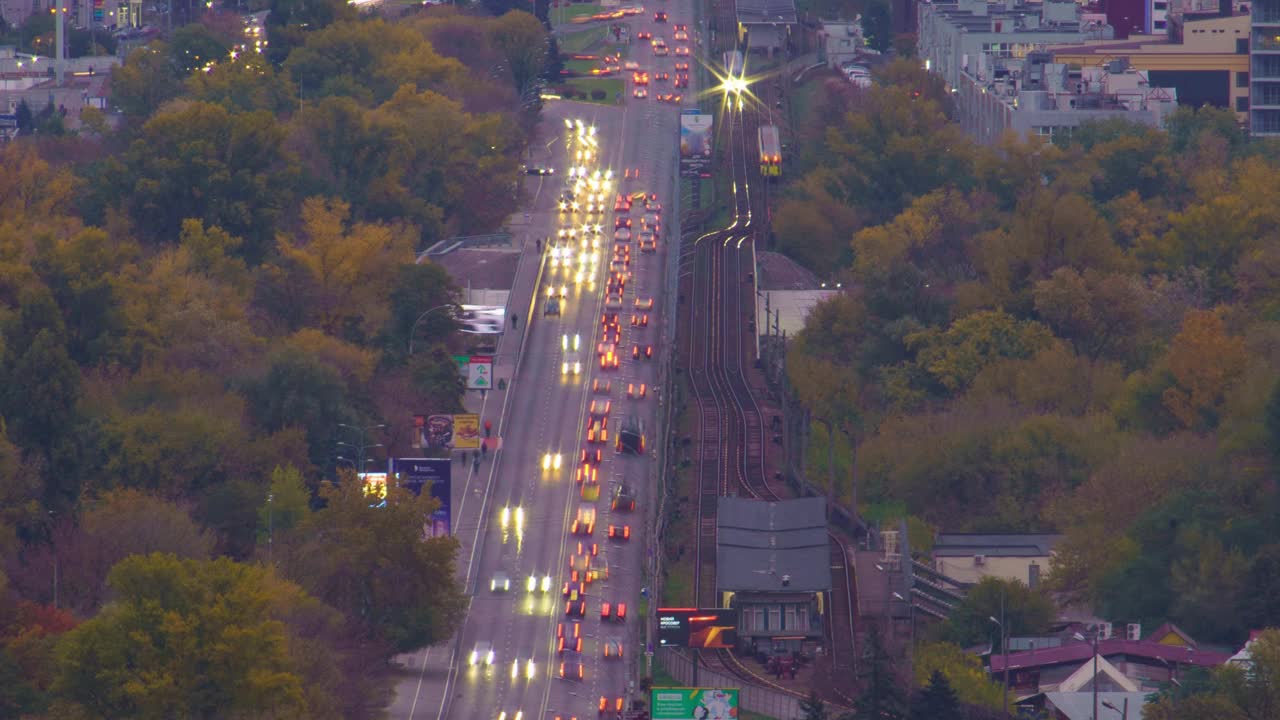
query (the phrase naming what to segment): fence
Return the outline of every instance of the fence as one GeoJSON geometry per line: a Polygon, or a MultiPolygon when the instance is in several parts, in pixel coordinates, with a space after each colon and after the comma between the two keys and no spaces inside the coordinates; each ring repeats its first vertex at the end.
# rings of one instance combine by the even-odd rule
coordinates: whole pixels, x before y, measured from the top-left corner
{"type": "Polygon", "coordinates": [[[694,668],[692,659],[678,650],[670,648],[658,648],[655,659],[676,681],[686,686],[723,689],[738,688],[740,709],[762,714],[777,720],[799,720],[804,717],[798,698],[772,690],[750,685],[731,675],[706,667],[698,668],[696,686],[694,682],[694,668]]]}

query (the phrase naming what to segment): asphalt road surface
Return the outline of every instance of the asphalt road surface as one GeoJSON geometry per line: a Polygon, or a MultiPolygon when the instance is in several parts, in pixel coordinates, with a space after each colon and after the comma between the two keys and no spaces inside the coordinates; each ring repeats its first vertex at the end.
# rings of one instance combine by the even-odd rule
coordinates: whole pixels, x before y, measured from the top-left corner
{"type": "MultiPolygon", "coordinates": [[[[555,167],[556,176],[526,179],[531,198],[528,237],[556,237],[557,231],[586,218],[558,211],[557,203],[568,169],[577,163],[578,131],[565,128],[565,119],[595,127],[598,157],[580,162],[590,170],[613,170],[613,184],[606,195],[607,209],[596,221],[604,225],[597,261],[589,265],[594,282],[574,282],[579,260],[554,268],[544,243],[541,265],[530,255],[514,287],[509,309],[525,316],[531,292],[540,296],[500,421],[492,402],[486,412],[502,430],[503,450],[455,492],[455,533],[462,545],[460,567],[471,601],[465,621],[452,642],[407,655],[390,712],[391,718],[471,720],[518,716],[528,720],[597,717],[598,698],[638,697],[631,684],[644,660],[643,622],[638,613],[644,567],[655,539],[644,536],[644,518],[655,499],[656,467],[651,452],[638,456],[614,454],[614,438],[626,417],[643,419],[653,448],[658,406],[653,390],[661,348],[655,347],[654,360],[631,359],[631,346],[658,345],[665,302],[663,274],[672,238],[678,238],[672,194],[676,191],[679,106],[657,102],[653,95],[673,89],[651,85],[649,99],[633,99],[629,80],[624,104],[613,107],[555,100],[547,103],[534,161],[555,167]],[[611,258],[615,194],[654,192],[663,206],[663,231],[657,254],[640,254],[637,242],[630,243],[632,279],[626,284],[621,318],[620,368],[601,371],[595,350],[600,338],[605,284],[611,258]],[[561,591],[580,543],[599,546],[594,567],[608,563],[609,574],[586,587],[586,616],[581,619],[583,680],[562,679],[555,642],[558,623],[569,623],[561,591]],[[580,450],[603,448],[599,500],[584,502],[574,478],[580,450]],[[609,443],[588,445],[585,440],[590,402],[610,399],[609,443]],[[610,513],[611,486],[623,481],[640,491],[639,505],[633,513],[610,513]],[[564,337],[580,336],[581,376],[562,375],[564,337]],[[591,537],[571,536],[569,526],[581,506],[597,508],[596,528],[591,537]],[[542,315],[547,288],[564,285],[568,290],[560,317],[542,315]],[[630,318],[636,298],[653,298],[649,328],[632,328],[630,318]],[[469,657],[477,642],[491,643],[496,657],[492,667],[470,667],[469,657]],[[601,603],[627,603],[625,622],[603,622],[601,603]],[[611,542],[605,537],[608,525],[631,525],[630,542],[611,542]],[[651,389],[646,400],[627,400],[627,383],[644,383],[651,389]],[[526,592],[529,576],[551,578],[550,593],[526,592]],[[491,592],[490,581],[501,571],[512,581],[509,592],[491,592]],[[621,642],[623,658],[603,658],[606,640],[621,642]],[[543,470],[546,453],[561,453],[561,470],[543,470]],[[609,395],[592,393],[595,378],[613,381],[609,395]],[[624,179],[626,169],[639,170],[639,179],[624,179]]],[[[632,32],[648,29],[674,46],[674,23],[692,24],[690,0],[652,4],[646,14],[632,20],[632,32]],[[668,24],[653,23],[655,8],[670,13],[668,24]]],[[[687,57],[653,57],[646,44],[636,43],[628,56],[650,72],[672,72],[676,61],[697,62],[687,57]]],[[[643,211],[638,202],[631,214],[637,232],[643,211]]],[[[535,253],[532,241],[524,252],[535,253]]]]}

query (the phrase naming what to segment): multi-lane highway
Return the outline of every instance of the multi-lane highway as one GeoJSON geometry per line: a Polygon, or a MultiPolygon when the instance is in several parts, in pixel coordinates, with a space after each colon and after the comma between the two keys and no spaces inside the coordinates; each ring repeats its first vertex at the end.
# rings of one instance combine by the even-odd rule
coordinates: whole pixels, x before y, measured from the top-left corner
{"type": "MultiPolygon", "coordinates": [[[[656,468],[648,451],[638,455],[616,453],[618,433],[633,420],[642,421],[652,447],[658,401],[654,391],[663,330],[667,256],[679,234],[674,209],[679,106],[649,98],[634,99],[630,81],[624,102],[616,107],[554,101],[545,107],[539,151],[556,174],[530,178],[529,236],[550,239],[524,249],[535,258],[518,277],[508,308],[525,318],[533,295],[531,320],[522,336],[505,337],[500,352],[519,356],[503,406],[486,408],[504,442],[495,460],[455,490],[455,531],[462,546],[460,569],[471,597],[468,613],[452,642],[410,656],[391,708],[392,718],[575,718],[596,718],[603,696],[613,717],[618,698],[639,697],[629,685],[644,649],[643,619],[638,612],[644,569],[654,539],[645,535],[645,518],[655,499],[656,468]],[[598,498],[576,482],[582,450],[603,450],[594,471],[600,484],[598,498]],[[615,207],[618,195],[631,196],[632,242],[614,243],[615,207]],[[641,252],[638,239],[643,217],[657,213],[661,227],[655,253],[641,252]],[[565,583],[572,581],[577,566],[584,617],[566,617],[565,583]],[[615,511],[610,498],[618,483],[636,489],[638,503],[632,512],[615,511]],[[615,341],[619,367],[603,369],[596,349],[606,339],[615,341]],[[597,513],[591,534],[570,533],[581,509],[597,513]],[[591,443],[586,438],[595,420],[607,417],[608,441],[591,443]],[[586,178],[572,198],[564,197],[571,171],[586,178]],[[630,527],[630,540],[609,540],[608,526],[630,527]],[[546,314],[548,293],[558,296],[559,314],[546,314]],[[628,397],[627,387],[645,384],[646,397],[628,397]],[[563,622],[567,653],[560,652],[556,631],[563,622]],[[617,326],[601,324],[605,313],[617,313],[617,326]],[[614,271],[627,274],[624,284],[609,280],[614,271]],[[563,201],[579,203],[578,211],[560,209],[563,201]],[[663,208],[646,213],[645,197],[663,208]],[[604,212],[587,212],[592,202],[605,204],[604,212]],[[600,617],[604,602],[611,604],[610,620],[600,617]],[[618,604],[627,606],[626,618],[617,619],[618,604]]],[[[671,40],[675,23],[691,23],[689,0],[673,0],[655,8],[668,13],[667,23],[655,23],[652,10],[632,19],[632,35],[647,30],[674,47],[694,44],[671,40]]],[[[669,72],[690,57],[654,57],[647,41],[634,43],[627,58],[651,73],[669,72]]]]}

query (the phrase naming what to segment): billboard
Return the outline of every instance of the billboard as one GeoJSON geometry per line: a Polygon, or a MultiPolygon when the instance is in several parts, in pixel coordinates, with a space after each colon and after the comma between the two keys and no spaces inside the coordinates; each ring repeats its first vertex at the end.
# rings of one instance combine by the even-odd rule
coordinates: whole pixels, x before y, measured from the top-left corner
{"type": "Polygon", "coordinates": [[[365,496],[371,498],[371,507],[380,507],[385,506],[387,494],[387,483],[388,473],[372,472],[374,473],[360,473],[359,476],[362,482],[365,496]]]}
{"type": "Polygon", "coordinates": [[[686,647],[703,649],[734,648],[737,643],[738,609],[659,608],[657,612],[659,644],[665,647],[686,647]]]}
{"type": "Polygon", "coordinates": [[[479,414],[455,414],[453,418],[453,448],[466,450],[479,449],[481,436],[479,414]]]}
{"type": "Polygon", "coordinates": [[[685,688],[651,688],[650,720],[735,720],[739,717],[738,702],[739,689],[685,688]]]}
{"type": "Polygon", "coordinates": [[[440,503],[438,508],[432,515],[424,533],[428,537],[439,537],[451,534],[451,475],[452,461],[448,458],[397,458],[392,461],[391,471],[397,486],[407,489],[415,495],[420,495],[425,490],[440,503]]]}
{"type": "Polygon", "coordinates": [[[453,447],[454,431],[454,419],[452,415],[415,415],[413,434],[410,445],[415,449],[446,449],[453,447]]]}
{"type": "Polygon", "coordinates": [[[699,111],[687,111],[680,116],[680,173],[682,177],[699,178],[709,178],[712,161],[712,132],[713,116],[709,114],[703,114],[699,111]]]}

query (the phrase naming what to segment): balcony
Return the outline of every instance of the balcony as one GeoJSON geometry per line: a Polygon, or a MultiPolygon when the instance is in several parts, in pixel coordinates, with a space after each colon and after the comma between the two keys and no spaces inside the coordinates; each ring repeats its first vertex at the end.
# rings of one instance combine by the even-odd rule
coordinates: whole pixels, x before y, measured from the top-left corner
{"type": "Polygon", "coordinates": [[[1255,25],[1280,25],[1280,8],[1260,8],[1255,6],[1251,14],[1251,22],[1255,25]]]}
{"type": "Polygon", "coordinates": [[[1255,53],[1280,53],[1280,35],[1273,35],[1263,36],[1255,35],[1252,39],[1251,50],[1255,53]]]}

